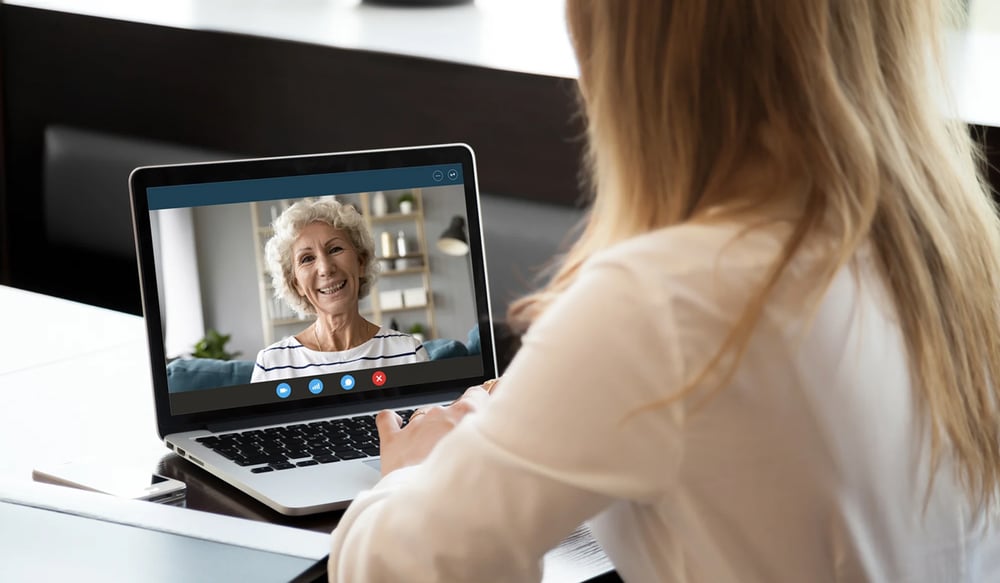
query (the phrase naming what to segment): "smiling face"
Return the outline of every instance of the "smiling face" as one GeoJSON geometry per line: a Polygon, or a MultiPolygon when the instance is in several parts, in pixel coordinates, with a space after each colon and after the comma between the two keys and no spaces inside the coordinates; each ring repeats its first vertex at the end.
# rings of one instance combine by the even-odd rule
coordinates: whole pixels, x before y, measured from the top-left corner
{"type": "Polygon", "coordinates": [[[362,261],[346,232],[323,222],[314,222],[304,226],[292,247],[292,271],[296,291],[307,299],[317,312],[335,315],[357,312],[361,275],[363,271],[362,261]]]}

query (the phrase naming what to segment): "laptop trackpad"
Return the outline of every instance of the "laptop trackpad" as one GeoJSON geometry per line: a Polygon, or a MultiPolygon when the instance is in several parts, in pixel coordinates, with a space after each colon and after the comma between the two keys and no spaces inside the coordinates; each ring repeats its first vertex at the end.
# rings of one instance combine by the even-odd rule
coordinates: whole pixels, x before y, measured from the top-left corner
{"type": "Polygon", "coordinates": [[[372,460],[368,460],[363,463],[367,465],[380,473],[381,471],[380,459],[376,459],[372,460]]]}

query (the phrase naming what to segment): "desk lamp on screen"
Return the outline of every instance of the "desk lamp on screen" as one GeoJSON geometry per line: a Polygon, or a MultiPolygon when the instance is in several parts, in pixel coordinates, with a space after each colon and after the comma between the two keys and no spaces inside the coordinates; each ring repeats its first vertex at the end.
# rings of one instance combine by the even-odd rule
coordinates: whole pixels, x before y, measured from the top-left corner
{"type": "Polygon", "coordinates": [[[439,250],[446,254],[454,256],[461,256],[466,255],[469,251],[468,239],[465,233],[464,223],[464,218],[457,216],[453,216],[450,224],[446,230],[442,232],[438,240],[437,245],[439,250]]]}

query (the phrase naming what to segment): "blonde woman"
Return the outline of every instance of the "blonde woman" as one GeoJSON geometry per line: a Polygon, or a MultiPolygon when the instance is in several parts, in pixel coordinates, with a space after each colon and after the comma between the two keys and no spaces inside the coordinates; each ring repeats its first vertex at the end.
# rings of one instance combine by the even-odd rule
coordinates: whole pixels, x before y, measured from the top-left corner
{"type": "Polygon", "coordinates": [[[474,388],[453,407],[430,409],[401,429],[393,413],[379,414],[384,480],[353,503],[334,532],[330,578],[336,581],[538,581],[541,555],[586,520],[625,581],[795,582],[812,581],[1000,581],[997,498],[1000,475],[1000,225],[979,179],[967,131],[941,114],[943,78],[932,74],[940,4],[937,0],[620,0],[569,0],[568,23],[578,60],[595,197],[585,228],[547,287],[513,307],[512,315],[529,325],[523,345],[492,396],[474,388]]]}

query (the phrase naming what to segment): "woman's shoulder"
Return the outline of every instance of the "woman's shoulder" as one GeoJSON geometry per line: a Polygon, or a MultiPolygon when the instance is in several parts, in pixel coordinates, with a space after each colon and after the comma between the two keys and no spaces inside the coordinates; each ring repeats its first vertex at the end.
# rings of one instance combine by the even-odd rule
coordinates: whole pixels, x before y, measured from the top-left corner
{"type": "Polygon", "coordinates": [[[265,353],[285,351],[295,349],[306,349],[304,345],[296,339],[294,335],[290,335],[282,338],[273,343],[261,350],[259,354],[264,355],[265,353]]]}
{"type": "Polygon", "coordinates": [[[789,227],[780,225],[770,225],[751,228],[746,224],[724,223],[687,224],[654,230],[621,242],[593,255],[581,272],[582,284],[607,297],[619,298],[614,304],[620,310],[647,310],[669,304],[689,311],[702,310],[728,314],[742,306],[762,284],[775,260],[780,256],[789,227]]]}
{"type": "Polygon", "coordinates": [[[420,345],[420,340],[410,334],[396,330],[386,326],[381,326],[373,338],[373,340],[391,343],[400,343],[411,344],[414,346],[420,345]]]}
{"type": "Polygon", "coordinates": [[[622,241],[594,255],[589,263],[596,266],[612,264],[646,273],[652,271],[679,276],[709,272],[748,269],[755,271],[764,266],[770,265],[780,252],[790,228],[785,222],[753,226],[746,223],[721,222],[689,223],[657,229],[622,241]]]}

